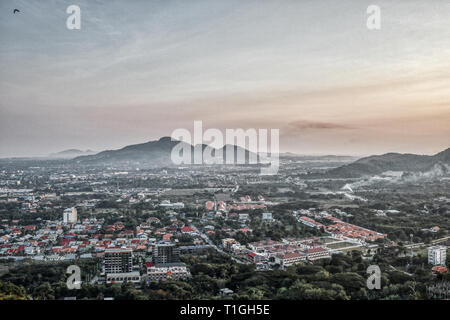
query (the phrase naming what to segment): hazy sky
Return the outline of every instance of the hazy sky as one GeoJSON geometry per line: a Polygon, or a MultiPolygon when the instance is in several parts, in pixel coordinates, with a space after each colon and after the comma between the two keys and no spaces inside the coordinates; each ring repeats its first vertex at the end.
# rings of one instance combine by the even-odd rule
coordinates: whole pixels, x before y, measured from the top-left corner
{"type": "Polygon", "coordinates": [[[450,2],[446,0],[410,0],[406,1],[356,0],[303,1],[297,0],[189,0],[71,1],[1,0],[0,5],[0,157],[42,155],[70,148],[104,150],[156,139],[180,128],[193,129],[193,120],[202,120],[206,128],[280,128],[280,150],[308,154],[366,154],[392,152],[436,153],[450,146],[450,2]],[[371,3],[381,6],[381,31],[371,31],[366,28],[367,8],[371,3]],[[66,9],[71,3],[81,7],[81,30],[68,30],[66,9]],[[21,9],[21,14],[12,15],[13,8],[21,9]]]}

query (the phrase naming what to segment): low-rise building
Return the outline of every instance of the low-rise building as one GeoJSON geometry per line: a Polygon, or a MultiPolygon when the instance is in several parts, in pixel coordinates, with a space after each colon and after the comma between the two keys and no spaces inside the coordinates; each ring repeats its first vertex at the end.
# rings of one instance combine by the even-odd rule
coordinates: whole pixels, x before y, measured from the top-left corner
{"type": "Polygon", "coordinates": [[[153,264],[149,263],[147,266],[147,278],[149,282],[157,282],[163,280],[173,279],[175,280],[186,279],[192,276],[189,270],[184,263],[169,263],[153,264]]]}
{"type": "Polygon", "coordinates": [[[262,221],[265,222],[269,222],[269,223],[274,221],[272,214],[273,213],[269,213],[266,212],[262,213],[262,221]]]}
{"type": "Polygon", "coordinates": [[[285,267],[286,267],[302,262],[306,260],[306,256],[307,255],[296,252],[291,252],[293,253],[288,253],[281,255],[275,259],[276,262],[280,264],[280,266],[285,267]]]}
{"type": "Polygon", "coordinates": [[[256,264],[257,263],[263,262],[265,259],[266,258],[262,255],[254,252],[249,252],[247,255],[247,259],[251,262],[256,264]]]}
{"type": "Polygon", "coordinates": [[[331,258],[331,254],[329,250],[325,249],[326,248],[316,247],[318,248],[307,249],[306,252],[307,259],[312,261],[315,260],[326,258],[331,258]]]}

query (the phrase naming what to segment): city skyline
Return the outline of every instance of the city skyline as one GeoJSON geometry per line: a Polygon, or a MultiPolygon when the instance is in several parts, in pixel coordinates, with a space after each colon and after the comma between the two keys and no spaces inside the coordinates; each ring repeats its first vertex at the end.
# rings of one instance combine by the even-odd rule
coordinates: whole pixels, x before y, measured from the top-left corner
{"type": "Polygon", "coordinates": [[[368,1],[315,2],[281,1],[196,1],[188,4],[182,1],[132,1],[124,11],[120,1],[78,1],[81,11],[81,30],[68,30],[66,9],[72,2],[55,0],[44,3],[23,1],[3,1],[0,5],[0,157],[41,156],[71,148],[100,151],[160,139],[178,128],[192,129],[194,120],[202,120],[206,128],[255,128],[280,129],[280,151],[302,154],[334,154],[365,155],[391,152],[433,154],[448,148],[450,132],[450,67],[450,23],[448,15],[450,4],[443,1],[397,3],[393,1],[376,1],[381,9],[381,30],[368,30],[366,26],[368,1]],[[12,8],[20,8],[20,15],[12,15],[12,8]]]}

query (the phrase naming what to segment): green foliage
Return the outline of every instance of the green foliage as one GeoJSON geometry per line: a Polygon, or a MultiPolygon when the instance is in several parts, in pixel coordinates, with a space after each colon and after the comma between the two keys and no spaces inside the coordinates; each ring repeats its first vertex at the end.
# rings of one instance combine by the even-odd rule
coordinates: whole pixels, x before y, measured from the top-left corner
{"type": "MultiPolygon", "coordinates": [[[[179,299],[220,299],[219,290],[223,288],[229,288],[235,292],[229,299],[286,299],[305,300],[310,299],[333,300],[402,299],[426,299],[426,286],[447,279],[448,275],[433,277],[428,268],[423,266],[425,258],[415,257],[411,266],[406,274],[403,258],[397,256],[402,249],[398,247],[383,249],[370,261],[363,258],[360,252],[354,251],[348,254],[336,254],[330,259],[319,260],[312,264],[302,264],[294,265],[284,270],[275,270],[257,271],[254,265],[237,264],[231,258],[212,249],[208,250],[202,255],[185,255],[181,258],[191,270],[192,278],[185,281],[168,280],[150,284],[137,288],[130,283],[108,285],[102,284],[91,285],[84,281],[80,290],[68,290],[66,284],[66,268],[71,263],[25,263],[9,270],[8,272],[0,277],[0,299],[26,299],[27,297],[38,300],[59,299],[70,296],[75,296],[79,299],[103,299],[103,297],[113,297],[118,300],[133,300],[150,299],[154,300],[179,299]],[[381,290],[369,290],[366,285],[367,267],[372,264],[378,264],[382,270],[381,279],[381,290]]],[[[98,261],[94,260],[78,261],[82,271],[95,273],[98,261]]]]}
{"type": "Polygon", "coordinates": [[[15,285],[9,282],[4,282],[0,281],[0,300],[27,300],[28,298],[26,291],[24,287],[15,285]]]}

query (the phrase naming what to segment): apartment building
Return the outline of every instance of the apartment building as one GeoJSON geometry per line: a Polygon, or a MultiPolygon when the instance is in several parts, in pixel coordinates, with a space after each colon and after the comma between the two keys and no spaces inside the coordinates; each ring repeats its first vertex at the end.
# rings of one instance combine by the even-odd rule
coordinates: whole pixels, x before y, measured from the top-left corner
{"type": "Polygon", "coordinates": [[[428,248],[428,263],[436,266],[437,265],[445,265],[446,261],[446,250],[447,250],[446,246],[434,246],[428,248]]]}

